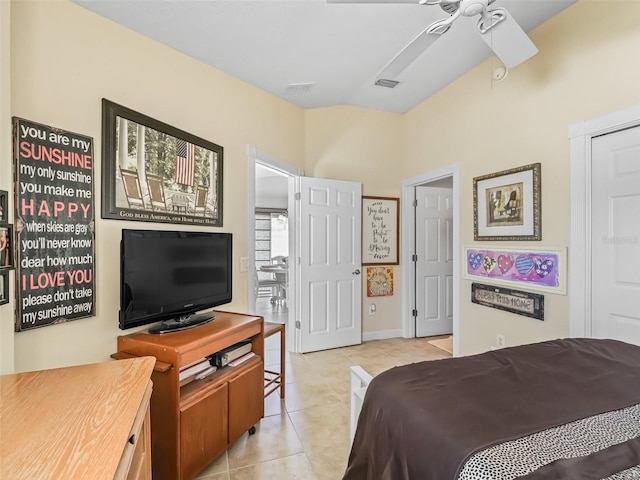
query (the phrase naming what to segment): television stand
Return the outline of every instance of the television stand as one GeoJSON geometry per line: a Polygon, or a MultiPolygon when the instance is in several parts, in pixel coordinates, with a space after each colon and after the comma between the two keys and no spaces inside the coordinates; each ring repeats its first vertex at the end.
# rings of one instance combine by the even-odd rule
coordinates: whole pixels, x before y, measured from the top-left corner
{"type": "Polygon", "coordinates": [[[154,480],[193,480],[214,460],[243,435],[254,432],[253,428],[264,415],[264,330],[262,317],[219,311],[215,311],[216,320],[194,328],[165,335],[155,335],[139,332],[117,337],[117,352],[111,356],[117,359],[152,356],[157,360],[152,374],[153,390],[151,397],[151,454],[154,480]],[[237,366],[226,365],[204,378],[180,385],[180,370],[193,363],[247,339],[251,340],[251,350],[255,355],[237,366]]]}
{"type": "Polygon", "coordinates": [[[212,312],[205,312],[203,313],[198,313],[181,316],[175,319],[168,320],[149,328],[148,332],[152,334],[158,334],[169,333],[189,329],[209,322],[215,320],[215,314],[212,312]]]}

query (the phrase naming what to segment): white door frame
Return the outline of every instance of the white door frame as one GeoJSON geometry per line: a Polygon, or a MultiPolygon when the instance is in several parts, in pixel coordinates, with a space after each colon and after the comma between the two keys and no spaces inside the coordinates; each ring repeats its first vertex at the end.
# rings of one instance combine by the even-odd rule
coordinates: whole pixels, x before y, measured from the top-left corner
{"type": "Polygon", "coordinates": [[[414,317],[412,315],[413,305],[415,305],[415,278],[413,273],[411,253],[415,236],[415,225],[413,211],[413,191],[414,187],[448,177],[452,177],[453,181],[453,250],[454,254],[453,263],[453,356],[458,356],[459,352],[460,270],[460,188],[460,165],[456,163],[445,167],[402,180],[401,233],[402,253],[401,257],[402,275],[402,285],[406,286],[402,290],[402,335],[406,338],[412,338],[416,336],[414,317]]]}
{"type": "Polygon", "coordinates": [[[627,109],[587,121],[581,121],[571,124],[569,128],[570,150],[570,235],[568,287],[570,314],[569,332],[571,337],[592,337],[592,317],[591,298],[592,286],[591,277],[592,273],[591,216],[592,187],[591,144],[594,137],[631,127],[640,125],[640,104],[627,109]]]}
{"type": "MultiPolygon", "coordinates": [[[[256,302],[255,287],[255,222],[251,220],[255,218],[256,199],[255,194],[256,185],[255,172],[256,165],[259,164],[280,172],[289,177],[298,178],[304,174],[303,170],[285,163],[259,150],[254,145],[247,145],[248,165],[247,169],[248,195],[248,242],[247,246],[248,258],[248,279],[247,283],[248,291],[248,306],[254,307],[256,302]]],[[[298,256],[296,244],[293,240],[295,230],[299,228],[297,216],[294,211],[295,201],[289,191],[288,199],[289,205],[288,225],[289,231],[289,258],[294,260],[298,256]]],[[[287,325],[291,327],[296,309],[297,298],[295,294],[287,299],[289,312],[287,325]]],[[[296,329],[287,327],[287,345],[295,345],[295,337],[296,329]]],[[[289,281],[295,287],[297,281],[294,272],[290,268],[289,281]]],[[[296,290],[290,287],[291,292],[296,290]]]]}

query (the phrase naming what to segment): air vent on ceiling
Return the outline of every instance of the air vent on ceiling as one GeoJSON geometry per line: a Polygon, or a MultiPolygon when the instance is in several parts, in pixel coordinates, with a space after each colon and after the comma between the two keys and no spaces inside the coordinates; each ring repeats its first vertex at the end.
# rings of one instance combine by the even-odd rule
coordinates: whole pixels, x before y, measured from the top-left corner
{"type": "Polygon", "coordinates": [[[315,83],[294,83],[286,85],[284,94],[288,95],[299,94],[305,94],[309,92],[315,85],[315,83]]]}
{"type": "Polygon", "coordinates": [[[380,79],[376,80],[375,85],[384,87],[389,88],[393,88],[397,86],[400,82],[398,81],[387,79],[380,79]]]}

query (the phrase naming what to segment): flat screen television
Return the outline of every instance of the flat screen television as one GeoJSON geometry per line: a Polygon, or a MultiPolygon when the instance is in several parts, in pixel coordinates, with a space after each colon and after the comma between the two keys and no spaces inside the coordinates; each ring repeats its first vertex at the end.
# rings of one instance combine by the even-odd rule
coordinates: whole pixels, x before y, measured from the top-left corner
{"type": "Polygon", "coordinates": [[[232,233],[177,231],[139,230],[123,229],[120,248],[121,259],[119,328],[126,329],[160,321],[164,322],[149,329],[149,333],[163,333],[191,328],[214,319],[213,313],[203,311],[232,301],[232,233]]]}

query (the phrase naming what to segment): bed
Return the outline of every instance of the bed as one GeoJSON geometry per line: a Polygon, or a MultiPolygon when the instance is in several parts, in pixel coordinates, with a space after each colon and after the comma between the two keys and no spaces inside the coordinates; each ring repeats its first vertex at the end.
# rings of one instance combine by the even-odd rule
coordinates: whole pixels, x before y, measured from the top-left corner
{"type": "Polygon", "coordinates": [[[393,368],[373,378],[358,367],[352,368],[352,427],[356,427],[352,435],[352,448],[343,480],[536,480],[565,479],[621,480],[640,479],[640,347],[613,340],[583,339],[561,339],[488,352],[477,355],[416,363],[393,368]]]}

